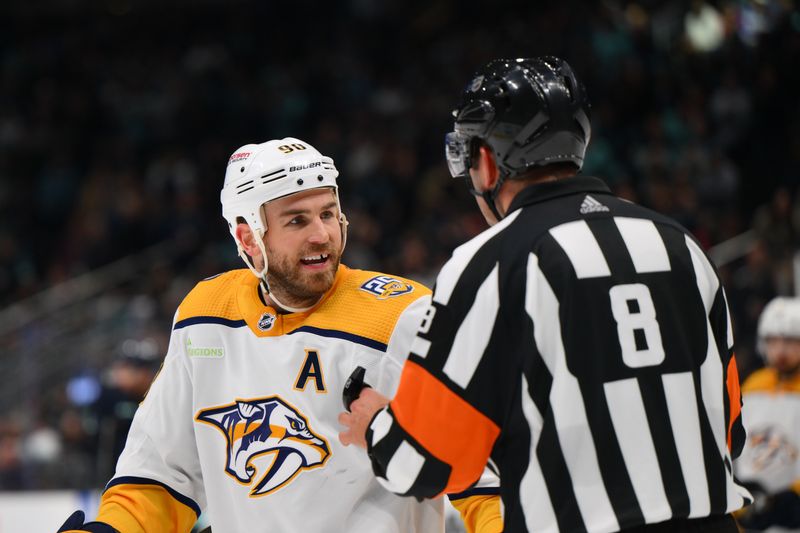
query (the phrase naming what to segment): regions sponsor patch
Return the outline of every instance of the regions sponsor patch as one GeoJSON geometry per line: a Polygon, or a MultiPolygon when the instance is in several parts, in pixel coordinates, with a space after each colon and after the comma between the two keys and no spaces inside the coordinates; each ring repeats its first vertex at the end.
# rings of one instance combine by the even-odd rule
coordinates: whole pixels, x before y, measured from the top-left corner
{"type": "Polygon", "coordinates": [[[360,286],[360,289],[376,296],[380,300],[398,296],[409,293],[413,291],[413,286],[406,282],[384,275],[379,275],[368,280],[360,286]]]}
{"type": "Polygon", "coordinates": [[[199,346],[193,345],[191,339],[187,339],[185,346],[187,357],[214,358],[220,358],[224,356],[225,352],[223,347],[213,346],[199,346]]]}

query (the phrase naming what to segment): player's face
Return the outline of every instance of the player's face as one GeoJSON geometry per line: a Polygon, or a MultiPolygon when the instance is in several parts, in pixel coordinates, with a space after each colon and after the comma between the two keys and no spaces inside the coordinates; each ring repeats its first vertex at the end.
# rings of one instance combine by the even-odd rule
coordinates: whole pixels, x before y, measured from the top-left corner
{"type": "Polygon", "coordinates": [[[297,307],[312,305],[332,286],[340,260],[342,241],[338,210],[333,190],[325,188],[309,190],[272,201],[266,207],[267,230],[265,238],[265,246],[269,262],[268,273],[270,288],[280,300],[297,307]]]}
{"type": "Polygon", "coordinates": [[[788,375],[800,370],[800,339],[796,338],[778,337],[771,337],[766,339],[766,348],[767,360],[770,367],[774,368],[781,374],[788,375]]]}

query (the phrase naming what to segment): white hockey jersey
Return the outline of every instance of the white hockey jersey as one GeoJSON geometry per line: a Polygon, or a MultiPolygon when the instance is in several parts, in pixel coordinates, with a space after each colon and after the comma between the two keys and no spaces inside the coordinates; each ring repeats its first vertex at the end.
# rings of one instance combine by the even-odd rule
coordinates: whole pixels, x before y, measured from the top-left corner
{"type": "Polygon", "coordinates": [[[442,499],[422,502],[397,496],[383,489],[373,476],[368,456],[358,447],[344,447],[338,441],[341,394],[346,379],[358,365],[367,368],[366,381],[385,394],[392,395],[416,331],[429,302],[430,290],[409,280],[341,266],[329,294],[310,312],[279,315],[258,297],[257,280],[248,270],[234,270],[199,283],[181,304],[176,315],[169,350],[162,369],[136,415],[127,443],[103,498],[98,518],[127,533],[135,531],[188,531],[201,509],[208,514],[214,533],[269,532],[443,532],[444,514],[442,499]]]}
{"type": "Polygon", "coordinates": [[[774,369],[764,368],[752,374],[742,386],[743,404],[743,423],[747,431],[747,440],[741,455],[735,463],[736,476],[743,481],[757,483],[770,494],[791,488],[800,491],[800,371],[790,380],[779,380],[777,373],[774,369]]]}

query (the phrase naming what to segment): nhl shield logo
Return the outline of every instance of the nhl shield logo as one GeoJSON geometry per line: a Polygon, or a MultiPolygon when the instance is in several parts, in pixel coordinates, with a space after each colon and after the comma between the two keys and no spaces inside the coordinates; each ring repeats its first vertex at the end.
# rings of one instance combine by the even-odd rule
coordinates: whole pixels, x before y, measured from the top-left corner
{"type": "Polygon", "coordinates": [[[273,313],[265,312],[260,318],[257,324],[258,328],[262,331],[268,331],[273,327],[276,317],[273,313]]]}

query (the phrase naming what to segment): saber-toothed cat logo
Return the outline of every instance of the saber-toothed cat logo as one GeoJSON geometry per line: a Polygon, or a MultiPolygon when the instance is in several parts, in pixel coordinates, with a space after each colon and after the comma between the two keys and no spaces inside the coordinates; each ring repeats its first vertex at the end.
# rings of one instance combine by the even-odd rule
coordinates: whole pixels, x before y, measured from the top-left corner
{"type": "Polygon", "coordinates": [[[225,471],[239,482],[248,485],[256,481],[249,496],[261,496],[266,495],[288,484],[303,471],[323,466],[331,454],[328,442],[311,431],[305,417],[296,409],[278,397],[272,396],[264,398],[236,401],[228,405],[201,410],[194,419],[212,425],[221,431],[227,440],[227,455],[225,471]],[[267,464],[265,472],[260,477],[252,460],[269,454],[271,460],[259,461],[259,466],[267,464]]]}

